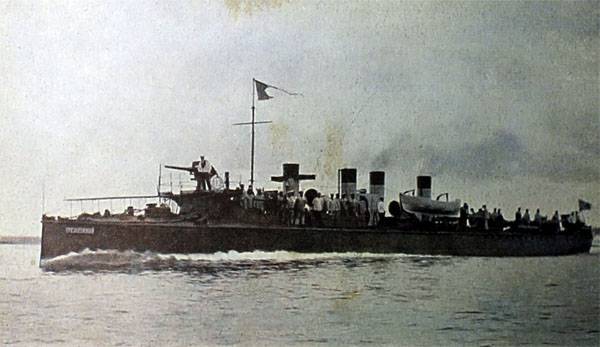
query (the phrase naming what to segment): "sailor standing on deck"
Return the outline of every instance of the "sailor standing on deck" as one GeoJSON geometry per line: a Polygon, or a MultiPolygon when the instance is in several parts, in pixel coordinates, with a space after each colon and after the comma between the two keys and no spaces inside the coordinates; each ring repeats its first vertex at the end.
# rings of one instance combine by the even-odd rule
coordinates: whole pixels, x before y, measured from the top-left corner
{"type": "Polygon", "coordinates": [[[261,189],[257,189],[257,194],[254,198],[254,207],[260,211],[261,215],[264,215],[265,205],[264,207],[265,201],[265,197],[261,189]]]}
{"type": "Polygon", "coordinates": [[[313,218],[312,223],[317,226],[320,227],[323,225],[322,220],[322,214],[324,207],[324,201],[322,197],[321,198],[321,193],[317,193],[317,196],[312,200],[313,206],[312,212],[313,218]]]}
{"type": "Polygon", "coordinates": [[[294,224],[297,225],[304,225],[305,223],[305,215],[306,201],[304,197],[303,198],[303,193],[301,190],[295,200],[294,207],[294,224]]]}
{"type": "Polygon", "coordinates": [[[205,159],[205,157],[201,154],[200,160],[195,167],[198,172],[198,178],[199,180],[198,185],[201,190],[209,191],[212,190],[210,179],[212,176],[217,174],[216,170],[213,167],[209,161],[205,159]]]}
{"type": "Polygon", "coordinates": [[[359,195],[359,200],[358,198],[359,204],[359,224],[363,225],[367,225],[369,224],[370,216],[368,206],[368,201],[365,192],[364,196],[363,194],[359,195]]]}
{"type": "Polygon", "coordinates": [[[381,226],[384,220],[385,216],[385,210],[384,199],[385,198],[381,197],[377,205],[378,215],[379,216],[378,225],[381,226]]]}
{"type": "Polygon", "coordinates": [[[498,209],[496,220],[496,225],[500,227],[502,230],[503,226],[504,228],[505,220],[502,214],[501,209],[498,209]]]}
{"type": "Polygon", "coordinates": [[[293,225],[294,223],[294,219],[295,215],[294,214],[294,210],[296,198],[294,195],[294,192],[288,192],[288,196],[286,200],[286,224],[289,225],[293,225]]]}
{"type": "Polygon", "coordinates": [[[527,225],[529,225],[531,221],[531,218],[529,213],[529,209],[526,209],[522,219],[524,224],[527,225]]]}
{"type": "Polygon", "coordinates": [[[466,230],[467,226],[467,221],[469,212],[469,208],[467,203],[464,203],[459,212],[459,220],[458,222],[459,230],[466,230]]]}
{"type": "Polygon", "coordinates": [[[561,228],[560,216],[558,210],[556,210],[552,217],[551,221],[554,227],[554,231],[559,232],[561,228]]]}
{"type": "Polygon", "coordinates": [[[278,192],[277,199],[277,208],[279,220],[280,223],[285,224],[286,222],[287,211],[286,210],[286,199],[284,196],[283,192],[278,192]]]}
{"type": "Polygon", "coordinates": [[[537,210],[536,208],[536,212],[534,216],[534,224],[539,227],[540,226],[542,225],[542,218],[539,207],[537,210]]]}
{"type": "Polygon", "coordinates": [[[519,206],[515,214],[515,220],[514,222],[517,226],[521,224],[522,222],[521,206],[520,208],[519,206]]]}
{"type": "Polygon", "coordinates": [[[334,200],[335,198],[333,193],[331,193],[329,197],[325,201],[327,209],[328,214],[333,214],[333,210],[334,200]]]}
{"type": "Polygon", "coordinates": [[[333,216],[333,226],[337,226],[338,223],[340,218],[340,214],[342,209],[342,202],[341,202],[339,193],[335,195],[335,198],[332,198],[332,204],[330,209],[331,213],[333,216]]]}
{"type": "Polygon", "coordinates": [[[351,207],[351,210],[349,214],[350,215],[349,222],[353,224],[357,224],[358,219],[359,215],[359,203],[355,196],[355,194],[351,194],[351,197],[349,202],[351,207]]]}
{"type": "Polygon", "coordinates": [[[250,208],[250,209],[255,207],[254,204],[254,196],[255,196],[252,184],[251,183],[248,187],[246,194],[247,204],[248,208],[250,208]]]}
{"type": "Polygon", "coordinates": [[[489,230],[490,213],[489,212],[487,209],[486,205],[483,205],[482,208],[483,226],[484,230],[489,230]]]}
{"type": "Polygon", "coordinates": [[[478,226],[477,225],[477,217],[476,213],[473,208],[470,208],[470,212],[467,214],[469,226],[474,227],[478,226]]]}

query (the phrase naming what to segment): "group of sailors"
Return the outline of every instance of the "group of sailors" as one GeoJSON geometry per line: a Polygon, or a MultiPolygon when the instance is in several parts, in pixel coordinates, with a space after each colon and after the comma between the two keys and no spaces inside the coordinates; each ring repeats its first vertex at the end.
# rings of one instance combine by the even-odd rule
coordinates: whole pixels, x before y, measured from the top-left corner
{"type": "Polygon", "coordinates": [[[341,194],[323,194],[318,191],[309,203],[303,191],[296,192],[265,192],[259,188],[255,195],[251,184],[246,191],[242,188],[240,204],[245,209],[256,209],[262,214],[276,216],[281,224],[303,226],[307,225],[320,227],[329,226],[380,226],[385,216],[385,206],[383,197],[369,201],[367,194],[341,194]]]}
{"type": "Polygon", "coordinates": [[[574,229],[585,224],[585,220],[583,214],[576,211],[571,212],[570,214],[561,216],[557,210],[548,221],[547,216],[542,215],[539,208],[532,217],[528,208],[523,212],[520,206],[515,213],[515,219],[511,222],[506,220],[503,215],[501,209],[494,208],[491,213],[487,208],[485,204],[476,212],[465,203],[460,209],[458,225],[460,229],[464,229],[468,226],[484,230],[497,229],[501,229],[506,226],[523,227],[531,226],[540,228],[546,226],[555,231],[574,229]]]}
{"type": "Polygon", "coordinates": [[[501,210],[501,209],[494,208],[492,212],[488,211],[487,206],[483,205],[477,212],[472,208],[469,209],[467,202],[460,208],[459,215],[459,228],[465,229],[468,225],[471,227],[480,228],[486,230],[491,228],[502,227],[506,222],[501,210]]]}
{"type": "MultiPolygon", "coordinates": [[[[289,192],[256,190],[250,185],[246,191],[241,184],[241,192],[240,203],[243,210],[256,210],[261,215],[277,219],[282,224],[291,226],[344,227],[352,226],[369,227],[381,226],[386,212],[383,198],[362,193],[354,194],[324,194],[317,192],[309,197],[313,200],[309,201],[303,191],[289,192]]],[[[500,208],[495,208],[491,211],[484,205],[476,211],[465,202],[459,211],[458,226],[459,231],[471,228],[482,230],[501,230],[510,226],[519,228],[549,231],[574,230],[586,224],[583,214],[575,211],[567,215],[561,215],[556,210],[550,219],[541,214],[539,207],[532,216],[528,208],[523,211],[520,206],[515,213],[514,221],[510,221],[505,218],[500,208]]]]}

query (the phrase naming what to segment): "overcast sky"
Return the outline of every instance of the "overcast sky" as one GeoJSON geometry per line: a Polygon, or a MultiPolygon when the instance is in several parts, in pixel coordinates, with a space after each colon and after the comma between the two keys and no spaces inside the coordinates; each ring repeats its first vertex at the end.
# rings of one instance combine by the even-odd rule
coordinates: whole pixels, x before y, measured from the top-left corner
{"type": "Polygon", "coordinates": [[[62,198],[155,193],[159,162],[184,166],[204,153],[220,171],[230,171],[233,180],[248,183],[250,162],[250,128],[231,125],[251,119],[252,78],[302,94],[294,97],[271,89],[272,100],[257,102],[257,120],[272,120],[273,124],[257,126],[257,186],[278,187],[266,179],[280,173],[282,162],[299,162],[304,173],[317,173],[317,181],[302,185],[333,193],[338,167],[356,167],[359,171],[359,186],[366,188],[369,170],[386,170],[387,200],[396,198],[399,191],[414,188],[416,174],[433,173],[433,193],[446,192],[473,205],[500,206],[510,218],[516,207],[566,212],[576,209],[578,197],[590,201],[595,209],[587,218],[599,225],[600,190],[599,59],[599,2],[441,2],[362,1],[223,1],[1,1],[0,6],[0,164],[0,234],[39,234],[43,190],[46,213],[70,213],[62,198]]]}

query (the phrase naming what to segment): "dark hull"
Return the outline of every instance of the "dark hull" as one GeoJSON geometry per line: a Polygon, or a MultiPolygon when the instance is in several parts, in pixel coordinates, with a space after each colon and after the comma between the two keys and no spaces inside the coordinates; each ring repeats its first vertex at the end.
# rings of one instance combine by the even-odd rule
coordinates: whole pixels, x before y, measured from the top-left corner
{"type": "Polygon", "coordinates": [[[125,223],[64,220],[43,221],[41,255],[42,259],[84,250],[110,249],[119,250],[150,251],[162,253],[210,253],[234,250],[240,252],[260,250],[265,251],[276,251],[280,250],[309,253],[343,252],[397,253],[412,254],[468,256],[548,256],[565,255],[590,252],[593,237],[590,229],[569,233],[543,234],[539,233],[430,231],[422,230],[403,231],[391,229],[355,229],[276,227],[259,227],[235,225],[225,226],[197,225],[182,223],[125,223]]]}

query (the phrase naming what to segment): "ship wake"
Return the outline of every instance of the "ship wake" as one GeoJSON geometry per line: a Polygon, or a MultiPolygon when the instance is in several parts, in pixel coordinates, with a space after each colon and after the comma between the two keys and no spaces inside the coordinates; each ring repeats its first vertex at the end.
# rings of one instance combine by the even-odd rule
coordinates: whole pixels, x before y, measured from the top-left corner
{"type": "Polygon", "coordinates": [[[53,272],[115,272],[138,273],[149,271],[173,271],[193,273],[213,273],[221,271],[278,270],[301,270],[306,268],[324,266],[331,264],[342,264],[349,267],[363,266],[370,263],[391,261],[401,259],[423,266],[428,266],[441,262],[448,261],[450,257],[440,256],[425,256],[398,254],[348,253],[299,253],[283,251],[267,252],[260,251],[248,252],[239,252],[233,251],[208,254],[163,254],[151,252],[143,252],[107,250],[100,250],[92,251],[87,249],[78,253],[73,252],[53,258],[42,260],[40,266],[44,271],[53,272]]]}

